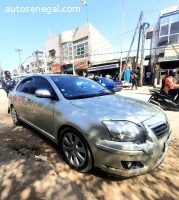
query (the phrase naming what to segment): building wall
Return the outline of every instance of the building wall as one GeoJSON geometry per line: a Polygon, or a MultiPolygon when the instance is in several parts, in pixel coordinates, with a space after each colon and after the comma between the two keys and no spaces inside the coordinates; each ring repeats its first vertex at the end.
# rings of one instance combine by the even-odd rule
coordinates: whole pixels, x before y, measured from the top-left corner
{"type": "Polygon", "coordinates": [[[57,63],[60,63],[60,66],[73,66],[73,63],[77,60],[83,59],[84,58],[88,58],[89,61],[95,63],[93,62],[98,62],[108,60],[112,60],[113,56],[113,49],[112,45],[90,24],[88,23],[84,25],[83,25],[72,30],[64,31],[60,33],[59,37],[53,35],[53,36],[50,40],[45,43],[45,53],[47,58],[47,62],[51,61],[54,57],[50,57],[50,55],[49,51],[54,49],[56,52],[56,56],[57,56],[54,61],[57,63]]]}
{"type": "MultiPolygon", "coordinates": [[[[88,43],[88,56],[91,62],[97,62],[107,60],[111,60],[113,57],[113,48],[111,44],[90,24],[89,23],[72,30],[62,32],[59,36],[59,46],[63,45],[64,43],[68,43],[77,41],[83,38],[89,38],[86,40],[88,43]],[[103,54],[104,55],[99,55],[99,54],[103,54]]],[[[67,61],[62,61],[61,64],[67,64],[67,61]]],[[[82,42],[79,41],[79,44],[83,43],[82,42]]],[[[62,53],[61,49],[60,51],[60,55],[62,53]]]]}
{"type": "Polygon", "coordinates": [[[162,10],[161,9],[160,16],[160,17],[158,21],[158,53],[160,59],[160,57],[175,56],[176,54],[176,48],[178,48],[179,40],[179,5],[177,6],[176,6],[162,10]],[[164,49],[161,48],[165,47],[164,48],[164,49]]]}
{"type": "MultiPolygon", "coordinates": [[[[153,31],[152,37],[148,39],[152,39],[152,43],[151,48],[152,48],[151,63],[155,65],[158,62],[160,67],[160,62],[162,62],[161,65],[163,65],[163,61],[164,62],[168,62],[168,67],[168,68],[172,68],[172,64],[167,61],[170,61],[179,60],[179,53],[178,55],[179,49],[179,5],[172,7],[161,10],[154,30],[153,31]]],[[[165,67],[167,67],[167,63],[166,63],[165,67]]]]}
{"type": "Polygon", "coordinates": [[[113,58],[113,47],[98,31],[91,25],[89,26],[90,34],[90,53],[91,51],[90,60],[92,62],[96,62],[108,60],[112,60],[113,58]]]}
{"type": "MultiPolygon", "coordinates": [[[[69,55],[65,55],[68,54],[69,54],[69,44],[72,44],[70,45],[72,48],[73,35],[72,30],[68,30],[70,31],[65,31],[60,34],[59,37],[59,49],[60,61],[60,65],[67,65],[72,63],[72,56],[70,60],[69,55]]],[[[71,51],[72,53],[72,50],[71,51]]]]}
{"type": "Polygon", "coordinates": [[[53,61],[55,63],[60,63],[60,58],[59,43],[59,37],[57,36],[53,36],[53,37],[49,39],[51,40],[46,41],[45,44],[45,55],[47,64],[47,66],[49,62],[53,61]],[[55,50],[55,55],[53,56],[52,57],[50,52],[52,51],[55,50]]]}

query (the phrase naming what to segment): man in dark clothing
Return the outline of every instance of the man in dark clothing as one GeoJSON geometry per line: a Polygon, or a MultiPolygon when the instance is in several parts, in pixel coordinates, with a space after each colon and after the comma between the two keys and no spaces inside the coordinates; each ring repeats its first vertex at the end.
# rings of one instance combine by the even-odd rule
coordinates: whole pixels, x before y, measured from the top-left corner
{"type": "Polygon", "coordinates": [[[8,71],[3,72],[5,73],[5,77],[2,81],[2,87],[6,92],[8,97],[9,92],[12,91],[16,84],[15,80],[12,79],[11,76],[10,72],[8,71]]]}
{"type": "MultiPolygon", "coordinates": [[[[11,76],[10,72],[8,71],[3,72],[5,73],[5,77],[2,81],[2,87],[6,92],[8,97],[9,92],[12,91],[16,84],[15,80],[12,79],[11,76]]],[[[10,113],[10,109],[8,106],[8,115],[10,113]]]]}
{"type": "Polygon", "coordinates": [[[135,71],[134,70],[131,74],[130,79],[131,77],[132,87],[132,91],[134,86],[135,85],[136,90],[137,88],[137,75],[135,71]]]}

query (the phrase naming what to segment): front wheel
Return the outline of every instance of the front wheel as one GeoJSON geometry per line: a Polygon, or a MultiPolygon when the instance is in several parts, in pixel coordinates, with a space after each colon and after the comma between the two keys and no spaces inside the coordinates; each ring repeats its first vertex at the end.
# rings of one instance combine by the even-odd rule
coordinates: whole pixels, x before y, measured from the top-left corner
{"type": "Polygon", "coordinates": [[[84,138],[80,133],[75,130],[71,128],[67,128],[62,131],[59,141],[59,143],[62,155],[65,161],[69,166],[77,171],[82,172],[87,172],[91,170],[93,165],[92,153],[91,152],[88,144],[84,138]]]}
{"type": "Polygon", "coordinates": [[[11,113],[12,119],[15,125],[20,125],[21,123],[21,121],[20,121],[17,113],[14,107],[12,105],[11,109],[11,113]]]}

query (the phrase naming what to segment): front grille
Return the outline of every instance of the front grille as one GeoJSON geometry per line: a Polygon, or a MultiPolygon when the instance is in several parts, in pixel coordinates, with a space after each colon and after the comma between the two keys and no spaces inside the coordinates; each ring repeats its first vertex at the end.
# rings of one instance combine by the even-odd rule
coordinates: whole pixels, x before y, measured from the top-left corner
{"type": "Polygon", "coordinates": [[[170,130],[169,125],[170,124],[162,123],[161,124],[155,125],[151,127],[152,131],[154,132],[158,139],[160,139],[164,137],[165,135],[169,133],[169,128],[170,130]]]}

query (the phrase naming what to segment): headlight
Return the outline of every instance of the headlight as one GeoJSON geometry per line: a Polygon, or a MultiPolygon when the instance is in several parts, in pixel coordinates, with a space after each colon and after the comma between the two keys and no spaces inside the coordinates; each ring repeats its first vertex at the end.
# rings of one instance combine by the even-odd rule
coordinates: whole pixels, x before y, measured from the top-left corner
{"type": "Polygon", "coordinates": [[[107,128],[108,129],[111,136],[112,140],[124,142],[143,142],[145,141],[145,137],[142,128],[141,128],[135,124],[131,122],[125,121],[103,121],[103,123],[107,128]]]}

